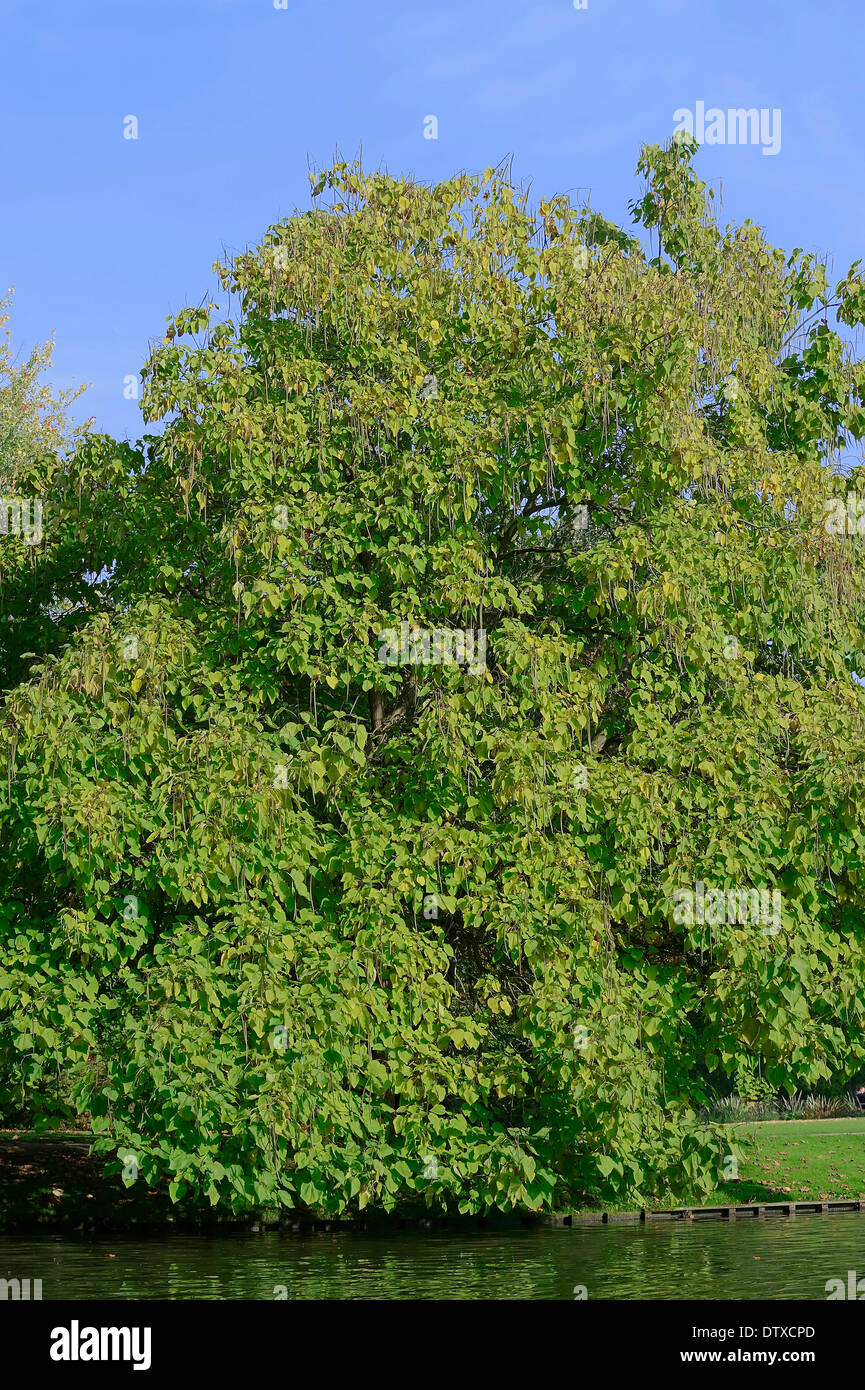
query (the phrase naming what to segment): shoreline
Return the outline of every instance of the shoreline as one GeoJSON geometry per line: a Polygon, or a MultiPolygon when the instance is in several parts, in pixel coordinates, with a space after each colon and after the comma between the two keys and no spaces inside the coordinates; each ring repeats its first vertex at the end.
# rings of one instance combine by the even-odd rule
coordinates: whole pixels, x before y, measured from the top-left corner
{"type": "MultiPolygon", "coordinates": [[[[187,1197],[173,1204],[165,1187],[148,1188],[142,1182],[126,1187],[118,1175],[104,1176],[105,1155],[90,1155],[91,1136],[87,1131],[40,1133],[0,1130],[0,1233],[12,1235],[57,1234],[92,1236],[172,1233],[224,1234],[274,1230],[288,1233],[434,1231],[453,1229],[533,1229],[645,1224],[682,1221],[761,1219],[809,1213],[865,1212],[865,1191],[808,1191],[809,1173],[801,1173],[795,1187],[781,1188],[752,1180],[721,1184],[711,1200],[672,1203],[668,1197],[647,1206],[566,1206],[550,1212],[502,1211],[464,1215],[414,1206],[391,1212],[368,1208],[362,1213],[330,1216],[313,1210],[268,1208],[237,1214],[204,1206],[187,1197]]],[[[865,1124],[858,1126],[848,1117],[822,1121],[738,1122],[734,1129],[752,1138],[756,1129],[768,1135],[779,1128],[791,1136],[813,1128],[814,1137],[826,1134],[825,1125],[837,1136],[865,1133],[865,1124]]]]}

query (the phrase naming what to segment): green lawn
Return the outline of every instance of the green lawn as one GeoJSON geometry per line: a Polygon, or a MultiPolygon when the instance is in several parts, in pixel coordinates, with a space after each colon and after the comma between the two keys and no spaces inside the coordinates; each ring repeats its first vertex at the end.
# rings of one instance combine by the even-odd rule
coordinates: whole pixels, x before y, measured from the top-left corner
{"type": "Polygon", "coordinates": [[[739,1180],[724,1183],[711,1201],[737,1203],[752,1201],[865,1198],[865,1120],[864,1116],[820,1121],[786,1121],[736,1124],[729,1126],[732,1143],[739,1150],[739,1180]]]}

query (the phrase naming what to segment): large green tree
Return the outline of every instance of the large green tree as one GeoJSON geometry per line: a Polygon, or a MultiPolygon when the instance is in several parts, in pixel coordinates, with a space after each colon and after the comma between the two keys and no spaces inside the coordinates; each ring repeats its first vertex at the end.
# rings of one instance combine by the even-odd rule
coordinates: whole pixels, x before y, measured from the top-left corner
{"type": "Polygon", "coordinates": [[[815,258],[773,250],[754,224],[719,228],[687,142],[644,150],[633,234],[557,197],[532,208],[502,168],[429,187],[341,163],[315,182],[312,210],[272,227],[261,246],[218,269],[227,300],[178,313],[144,369],[146,419],[164,426],[135,449],[90,435],[52,485],[59,533],[45,502],[45,546],[87,548],[65,579],[76,624],[58,638],[47,605],[42,649],[5,693],[0,811],[0,1078],[7,1106],[92,1114],[102,1150],[135,1154],[143,1175],[236,1207],[300,1201],[333,1209],[417,1198],[464,1209],[709,1191],[718,1174],[718,1139],[696,1116],[710,1085],[806,1086],[851,1073],[863,1059],[863,697],[853,677],[862,648],[861,539],[826,525],[826,502],[857,488],[831,461],[864,432],[863,371],[844,341],[865,316],[865,286],[856,266],[831,295],[815,258]],[[701,882],[709,890],[781,893],[778,921],[689,922],[673,905],[701,882]],[[424,660],[424,633],[471,631],[475,663],[424,660]],[[97,570],[82,620],[80,583],[97,570]]]}

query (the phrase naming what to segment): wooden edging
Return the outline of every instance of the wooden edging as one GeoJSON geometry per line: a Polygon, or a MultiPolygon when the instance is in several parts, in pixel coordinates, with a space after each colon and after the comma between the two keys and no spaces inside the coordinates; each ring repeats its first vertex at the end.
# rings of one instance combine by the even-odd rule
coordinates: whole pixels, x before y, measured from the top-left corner
{"type": "Polygon", "coordinates": [[[541,1216],[541,1225],[555,1227],[572,1227],[582,1225],[615,1224],[630,1224],[711,1219],[734,1220],[803,1214],[860,1211],[865,1210],[865,1202],[857,1199],[760,1203],[703,1207],[685,1207],[666,1210],[645,1209],[631,1212],[616,1212],[557,1214],[541,1216]]]}

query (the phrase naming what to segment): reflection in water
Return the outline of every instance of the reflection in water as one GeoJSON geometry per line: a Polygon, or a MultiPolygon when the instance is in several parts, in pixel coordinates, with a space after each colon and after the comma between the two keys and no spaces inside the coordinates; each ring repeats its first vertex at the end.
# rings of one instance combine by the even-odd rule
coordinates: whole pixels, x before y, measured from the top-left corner
{"type": "Polygon", "coordinates": [[[203,1300],[269,1300],[282,1290],[290,1300],[534,1299],[573,1300],[575,1285],[585,1285],[589,1299],[825,1299],[827,1279],[865,1276],[865,1214],[852,1213],[740,1221],[504,1231],[297,1234],[277,1233],[79,1240],[64,1237],[0,1238],[0,1278],[42,1279],[43,1299],[203,1300]]]}

